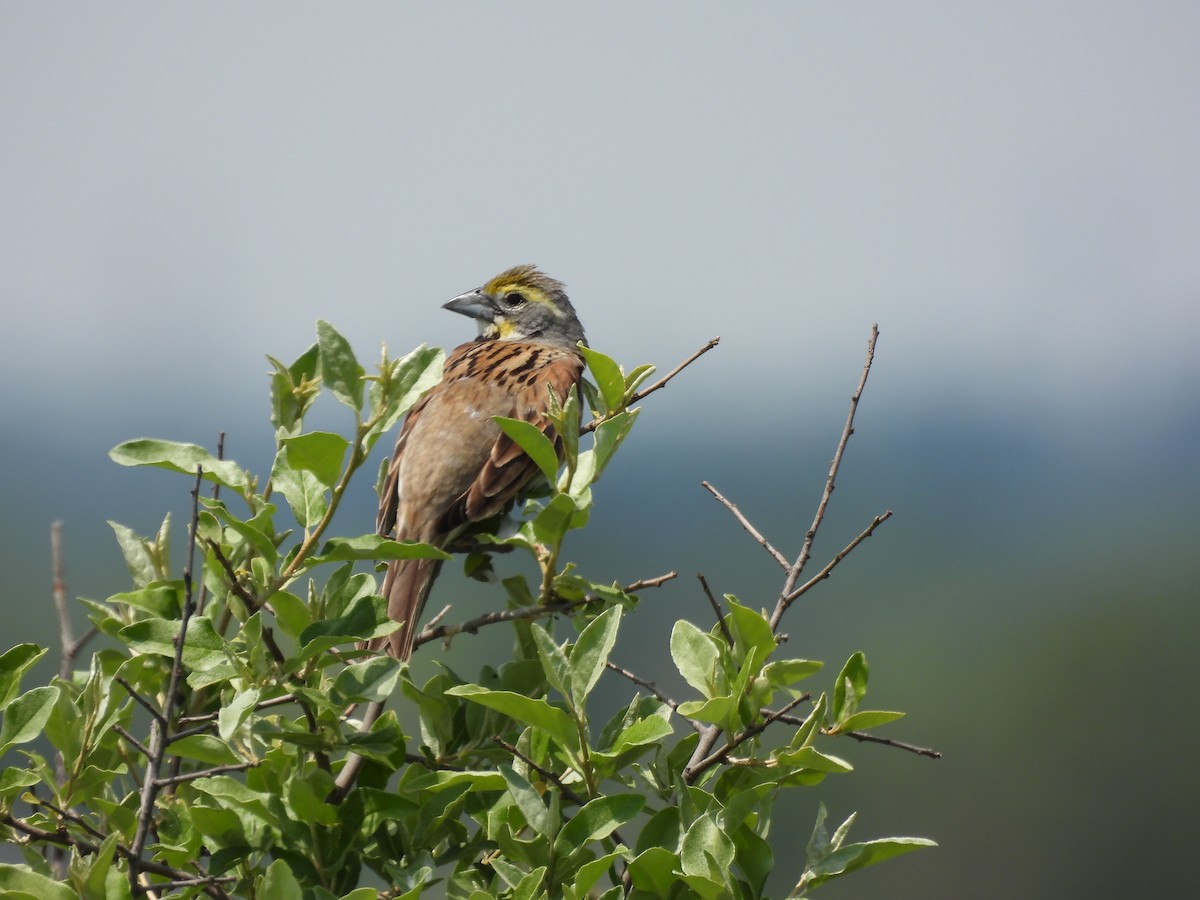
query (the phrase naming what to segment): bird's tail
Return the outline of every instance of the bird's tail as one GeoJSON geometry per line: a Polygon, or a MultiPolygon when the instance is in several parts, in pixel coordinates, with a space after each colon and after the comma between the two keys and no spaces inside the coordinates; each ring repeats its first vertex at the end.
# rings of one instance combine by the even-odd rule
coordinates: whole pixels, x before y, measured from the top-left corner
{"type": "Polygon", "coordinates": [[[386,598],[389,616],[395,621],[403,621],[402,627],[385,638],[376,638],[366,645],[368,649],[378,650],[386,646],[389,654],[402,661],[408,660],[413,650],[413,641],[418,631],[420,617],[433,583],[441,567],[441,560],[419,559],[393,561],[388,565],[381,593],[386,598]]]}

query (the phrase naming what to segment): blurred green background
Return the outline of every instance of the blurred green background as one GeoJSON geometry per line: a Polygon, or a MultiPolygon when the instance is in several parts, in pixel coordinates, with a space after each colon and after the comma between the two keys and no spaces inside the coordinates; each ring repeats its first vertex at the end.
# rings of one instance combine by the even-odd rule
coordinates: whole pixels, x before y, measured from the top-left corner
{"type": "MultiPolygon", "coordinates": [[[[776,814],[777,892],[785,893],[820,800],[836,822],[858,809],[854,837],[919,834],[942,844],[821,889],[830,898],[1174,895],[1188,882],[1200,780],[1191,756],[1198,734],[1192,646],[1200,629],[1197,444],[1200,439],[1200,217],[1199,12],[1192,4],[1012,3],[999,7],[923,4],[625,5],[590,11],[537,4],[452,8],[391,4],[80,8],[10,4],[0,8],[0,297],[4,306],[0,435],[0,604],[5,642],[51,642],[49,522],[65,519],[69,590],[100,598],[128,584],[105,518],[150,533],[167,509],[185,519],[187,479],[110,465],[108,448],[144,434],[210,444],[225,430],[229,455],[260,473],[270,464],[264,353],[291,360],[312,342],[315,318],[332,320],[370,361],[381,339],[397,354],[422,341],[449,346],[470,336],[438,304],[516,262],[534,261],[567,282],[594,345],[625,363],[671,366],[717,333],[722,345],[654,398],[602,484],[593,525],[571,548],[589,574],[628,581],[677,569],[679,580],[645,595],[616,658],[672,688],[667,635],[675,617],[712,621],[694,574],[754,605],[772,605],[782,573],[698,484],[709,479],[785,551],[795,552],[812,517],[874,320],[882,327],[877,360],[812,566],[820,565],[885,508],[897,514],[788,615],[789,650],[826,661],[825,688],[850,652],[865,650],[872,672],[871,706],[909,712],[885,733],[944,752],[938,762],[873,745],[837,746],[859,771],[822,784],[776,814]]],[[[490,601],[486,589],[446,576],[430,604],[474,615],[490,601]]],[[[504,654],[505,635],[452,646],[447,661],[471,673],[484,653],[504,654]]],[[[346,532],[370,529],[375,508],[367,477],[341,513],[346,532]]],[[[319,424],[342,428],[336,409],[322,409],[319,424]]]]}

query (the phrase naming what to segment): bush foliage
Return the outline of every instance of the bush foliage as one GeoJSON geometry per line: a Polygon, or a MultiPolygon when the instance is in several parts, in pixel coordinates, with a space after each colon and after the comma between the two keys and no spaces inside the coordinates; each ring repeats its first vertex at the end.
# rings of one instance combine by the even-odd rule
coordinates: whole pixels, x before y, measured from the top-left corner
{"type": "MultiPolygon", "coordinates": [[[[169,560],[170,519],[150,538],[113,524],[132,578],[131,589],[86,607],[106,646],[70,675],[23,691],[22,679],[47,650],[23,643],[0,655],[0,830],[24,852],[25,865],[0,864],[0,892],[9,897],[87,897],[418,898],[428,886],[450,898],[758,898],[777,863],[767,840],[775,798],[851,769],[829,747],[846,734],[885,724],[901,714],[864,708],[869,669],[861,653],[850,657],[826,691],[804,687],[823,664],[786,656],[776,638],[779,618],[728,596],[719,622],[707,630],[683,619],[661,639],[691,692],[671,699],[633,672],[610,674],[630,687],[629,702],[607,721],[594,720],[589,702],[642,592],[663,579],[625,587],[583,574],[564,558],[567,539],[587,525],[595,484],[634,425],[650,366],[626,373],[608,357],[587,349],[590,384],[555,413],[567,454],[561,469],[548,439],[515,421],[500,424],[547,473],[546,492],[527,501],[521,525],[511,536],[475,535],[464,559],[469,572],[486,578],[493,552],[529,554],[536,577],[508,577],[496,589],[496,608],[471,622],[428,628],[419,641],[505,622],[516,631],[514,653],[466,679],[443,665],[423,684],[387,655],[362,656],[356,642],[394,630],[367,561],[448,556],[436,548],[373,535],[335,536],[332,524],[344,493],[380,439],[441,375],[442,352],[423,347],[366,375],[344,338],[320,322],[317,343],[289,365],[272,359],[271,404],[277,452],[267,481],[194,445],[147,439],[126,442],[111,452],[120,465],[166,467],[195,480],[183,574],[169,560]],[[354,416],[350,435],[304,430],[305,415],[325,390],[354,416]],[[395,709],[411,707],[420,726],[406,734],[395,709]]],[[[796,897],[830,879],[932,842],[913,838],[849,842],[850,819],[829,833],[822,808],[805,852],[786,862],[796,897]]]]}

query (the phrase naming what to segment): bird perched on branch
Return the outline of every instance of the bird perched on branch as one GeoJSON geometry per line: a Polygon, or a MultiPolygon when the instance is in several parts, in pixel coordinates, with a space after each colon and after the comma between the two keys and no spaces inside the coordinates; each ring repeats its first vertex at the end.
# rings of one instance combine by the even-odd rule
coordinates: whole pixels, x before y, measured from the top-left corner
{"type": "MultiPolygon", "coordinates": [[[[548,416],[551,389],[561,403],[577,388],[584,365],[578,345],[586,337],[562,284],[531,265],[521,265],[499,274],[481,287],[450,300],[443,307],[478,320],[478,339],[457,347],[446,359],[443,380],[413,406],[401,429],[380,499],[376,531],[399,540],[424,541],[440,548],[470,527],[506,510],[526,486],[541,476],[541,469],[497,426],[493,416],[516,418],[536,425],[562,449],[548,416]]],[[[403,622],[401,629],[368,645],[406,661],[411,654],[419,618],[441,563],[435,560],[414,559],[389,562],[382,589],[391,619],[403,622]]]]}

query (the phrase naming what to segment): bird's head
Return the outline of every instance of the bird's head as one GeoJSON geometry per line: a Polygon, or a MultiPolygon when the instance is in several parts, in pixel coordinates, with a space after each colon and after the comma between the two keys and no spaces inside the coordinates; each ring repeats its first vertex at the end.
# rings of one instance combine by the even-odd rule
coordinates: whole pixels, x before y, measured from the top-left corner
{"type": "Polygon", "coordinates": [[[545,274],[532,265],[521,265],[510,269],[494,277],[481,287],[461,295],[444,304],[444,308],[478,320],[480,337],[486,339],[529,341],[573,347],[585,339],[583,329],[561,282],[545,274]]]}

